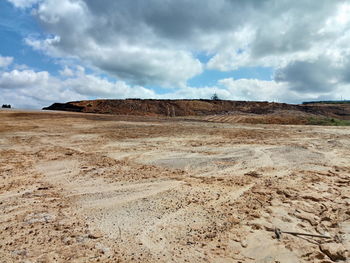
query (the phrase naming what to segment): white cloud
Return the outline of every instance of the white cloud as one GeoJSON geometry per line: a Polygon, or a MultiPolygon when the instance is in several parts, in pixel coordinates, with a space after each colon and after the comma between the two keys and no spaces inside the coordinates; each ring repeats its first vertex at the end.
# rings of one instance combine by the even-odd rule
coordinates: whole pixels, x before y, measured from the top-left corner
{"type": "Polygon", "coordinates": [[[13,62],[13,57],[4,57],[0,55],[0,68],[5,68],[12,64],[13,62]]]}
{"type": "Polygon", "coordinates": [[[63,81],[61,84],[82,95],[94,97],[113,98],[125,98],[132,97],[147,98],[154,97],[155,93],[151,90],[140,86],[128,86],[125,82],[121,81],[111,81],[105,78],[90,74],[86,74],[83,68],[79,67],[73,76],[63,81]]]}
{"type": "Polygon", "coordinates": [[[0,74],[0,88],[7,89],[14,89],[21,88],[33,85],[41,85],[48,82],[49,76],[48,72],[42,71],[44,72],[35,72],[32,70],[26,70],[20,71],[16,69],[15,70],[8,72],[4,72],[0,74]]]}
{"type": "Polygon", "coordinates": [[[0,103],[8,103],[12,104],[16,107],[35,108],[47,106],[55,102],[64,102],[98,97],[109,98],[125,98],[129,97],[148,98],[156,97],[155,91],[139,86],[130,86],[122,81],[112,81],[93,74],[86,74],[84,68],[78,66],[75,70],[66,68],[61,71],[70,74],[65,74],[63,78],[54,77],[49,72],[45,71],[37,72],[31,69],[21,70],[16,69],[11,71],[0,72],[0,103]]]}
{"type": "Polygon", "coordinates": [[[65,65],[64,69],[59,71],[59,72],[62,77],[70,77],[74,76],[74,71],[70,68],[66,66],[65,65]]]}
{"type": "Polygon", "coordinates": [[[228,79],[223,79],[219,81],[219,85],[220,84],[228,90],[231,96],[231,99],[240,100],[270,101],[272,100],[276,101],[281,99],[280,95],[285,95],[286,91],[288,90],[286,86],[282,84],[277,83],[274,81],[266,81],[254,79],[243,79],[235,80],[231,78],[226,78],[228,79]]]}
{"type": "Polygon", "coordinates": [[[75,99],[82,99],[86,98],[68,88],[66,88],[60,80],[53,77],[47,72],[36,72],[32,70],[12,70],[12,71],[0,73],[0,103],[6,103],[18,108],[40,108],[54,102],[60,102],[75,99]]]}
{"type": "Polygon", "coordinates": [[[158,94],[153,90],[140,86],[131,86],[122,81],[113,81],[94,74],[87,74],[84,68],[79,66],[74,68],[63,68],[61,77],[56,77],[45,71],[38,72],[30,69],[5,71],[0,73],[0,103],[12,104],[14,106],[20,108],[39,108],[50,105],[55,102],[64,102],[78,100],[97,98],[124,99],[122,98],[137,98],[198,99],[209,99],[215,92],[221,99],[242,100],[271,101],[297,103],[301,101],[324,99],[338,99],[350,97],[350,84],[345,84],[330,90],[326,90],[322,93],[310,91],[306,92],[291,89],[286,83],[273,81],[265,81],[254,79],[240,79],[236,80],[229,78],[219,80],[215,86],[203,87],[190,87],[186,86],[178,89],[173,89],[165,94],[158,94]]]}
{"type": "Polygon", "coordinates": [[[37,39],[33,37],[28,37],[24,39],[25,43],[33,48],[34,50],[46,52],[48,54],[55,56],[59,56],[59,54],[55,49],[55,45],[60,43],[60,37],[58,36],[51,36],[45,39],[37,39]]]}
{"type": "Polygon", "coordinates": [[[302,90],[296,90],[290,87],[289,83],[277,82],[273,80],[268,81],[253,79],[241,79],[235,80],[231,78],[227,78],[218,81],[219,87],[223,88],[229,92],[229,99],[238,100],[274,101],[276,102],[299,103],[303,101],[318,100],[325,100],[323,99],[332,100],[338,100],[342,98],[350,98],[350,85],[346,84],[320,92],[312,89],[306,91],[302,90]]]}
{"type": "Polygon", "coordinates": [[[230,99],[231,95],[229,91],[223,88],[219,88],[218,86],[211,86],[207,87],[184,87],[179,89],[173,90],[171,92],[157,96],[157,98],[162,99],[210,99],[214,93],[216,93],[220,99],[230,99]]]}
{"type": "Polygon", "coordinates": [[[21,8],[26,8],[31,7],[35,4],[39,3],[39,2],[43,0],[7,0],[11,3],[16,7],[21,8]]]}
{"type": "Polygon", "coordinates": [[[104,73],[117,78],[119,82],[113,82],[95,75],[83,73],[79,75],[77,69],[64,68],[60,73],[65,85],[69,85],[71,90],[85,96],[122,96],[122,94],[132,94],[137,97],[158,95],[150,90],[140,87],[148,85],[159,85],[170,89],[166,95],[170,97],[179,96],[189,97],[209,95],[215,87],[187,87],[187,80],[202,73],[204,69],[214,69],[222,71],[230,71],[245,67],[272,67],[275,71],[275,80],[266,82],[257,80],[236,80],[228,79],[220,81],[218,90],[222,97],[233,99],[279,100],[294,101],[326,96],[334,97],[350,83],[349,73],[350,49],[350,23],[349,14],[350,6],[347,1],[317,0],[294,1],[274,0],[259,1],[253,0],[216,0],[204,0],[200,1],[190,0],[167,1],[161,0],[99,0],[8,0],[18,7],[27,7],[34,8],[33,13],[46,33],[40,36],[27,36],[25,42],[32,47],[54,57],[75,59],[79,63],[99,73],[104,73]],[[194,54],[206,54],[211,59],[203,65],[194,54]]]}

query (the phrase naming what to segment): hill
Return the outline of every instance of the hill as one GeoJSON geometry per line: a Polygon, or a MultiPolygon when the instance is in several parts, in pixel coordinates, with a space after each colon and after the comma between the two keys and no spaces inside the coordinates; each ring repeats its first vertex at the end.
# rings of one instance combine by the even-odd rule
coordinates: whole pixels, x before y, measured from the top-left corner
{"type": "MultiPolygon", "coordinates": [[[[301,105],[281,103],[246,101],[214,100],[180,100],[126,99],[124,100],[92,100],[76,101],[64,103],[55,103],[48,107],[42,108],[45,110],[52,110],[107,114],[164,117],[196,117],[208,120],[207,116],[231,116],[244,115],[244,118],[238,118],[244,122],[265,123],[300,124],[308,124],[308,120],[318,118],[333,118],[343,120],[350,120],[350,104],[315,104],[301,105]],[[266,122],[266,118],[275,120],[266,122]]],[[[210,119],[215,121],[215,118],[210,119]]]]}

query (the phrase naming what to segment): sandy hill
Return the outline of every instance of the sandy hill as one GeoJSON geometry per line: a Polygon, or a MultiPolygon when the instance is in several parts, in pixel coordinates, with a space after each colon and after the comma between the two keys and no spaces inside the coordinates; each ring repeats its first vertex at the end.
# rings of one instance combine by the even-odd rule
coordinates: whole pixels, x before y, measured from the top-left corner
{"type": "Polygon", "coordinates": [[[53,110],[70,111],[92,113],[98,113],[122,115],[169,116],[200,116],[238,112],[258,114],[268,114],[280,110],[298,111],[308,113],[319,114],[331,117],[338,117],[344,119],[350,119],[350,105],[321,104],[303,105],[298,105],[282,103],[261,102],[247,101],[213,100],[159,100],[147,99],[143,100],[139,99],[127,99],[123,100],[92,100],[76,101],[64,103],[55,103],[48,107],[42,108],[45,110],[53,110]]]}
{"type": "Polygon", "coordinates": [[[245,101],[215,100],[180,100],[126,99],[124,100],[94,100],[76,101],[64,103],[55,103],[48,107],[42,108],[45,110],[53,110],[120,115],[148,116],[161,117],[183,117],[198,118],[210,121],[229,122],[271,123],[292,124],[308,124],[310,118],[334,118],[342,120],[350,120],[350,104],[314,104],[300,105],[280,103],[245,101]]]}

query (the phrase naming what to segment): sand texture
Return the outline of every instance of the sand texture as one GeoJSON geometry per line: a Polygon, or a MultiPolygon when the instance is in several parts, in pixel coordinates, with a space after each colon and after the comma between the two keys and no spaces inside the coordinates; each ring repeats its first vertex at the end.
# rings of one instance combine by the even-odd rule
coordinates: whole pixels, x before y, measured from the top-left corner
{"type": "Polygon", "coordinates": [[[182,120],[172,118],[117,116],[77,113],[0,111],[0,262],[224,262],[296,263],[301,262],[349,262],[350,236],[350,127],[336,127],[245,124],[182,120]],[[321,235],[328,238],[290,235],[282,231],[321,235]],[[281,230],[282,234],[277,238],[275,229],[281,230]]]}

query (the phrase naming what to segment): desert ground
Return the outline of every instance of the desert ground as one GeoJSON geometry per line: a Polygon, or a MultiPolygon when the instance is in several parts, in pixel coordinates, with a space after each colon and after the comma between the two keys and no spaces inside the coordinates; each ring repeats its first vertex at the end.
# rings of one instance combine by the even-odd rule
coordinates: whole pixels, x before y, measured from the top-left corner
{"type": "Polygon", "coordinates": [[[0,262],[262,262],[280,263],[297,262],[349,262],[350,234],[350,127],[305,126],[301,125],[271,125],[232,123],[216,123],[198,119],[192,121],[174,118],[132,117],[78,113],[38,112],[1,110],[0,118],[0,262]],[[283,231],[318,235],[312,236],[287,234],[283,231]]]}

